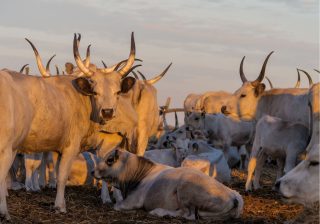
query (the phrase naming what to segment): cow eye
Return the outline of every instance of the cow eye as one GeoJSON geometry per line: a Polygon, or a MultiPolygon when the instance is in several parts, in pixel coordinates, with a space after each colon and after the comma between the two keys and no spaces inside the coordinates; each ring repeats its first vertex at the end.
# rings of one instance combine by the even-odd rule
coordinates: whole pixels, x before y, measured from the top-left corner
{"type": "Polygon", "coordinates": [[[242,98],[246,97],[246,94],[241,94],[240,98],[241,97],[242,98]]]}
{"type": "Polygon", "coordinates": [[[310,161],[309,166],[318,166],[319,164],[319,162],[317,161],[310,161]]]}

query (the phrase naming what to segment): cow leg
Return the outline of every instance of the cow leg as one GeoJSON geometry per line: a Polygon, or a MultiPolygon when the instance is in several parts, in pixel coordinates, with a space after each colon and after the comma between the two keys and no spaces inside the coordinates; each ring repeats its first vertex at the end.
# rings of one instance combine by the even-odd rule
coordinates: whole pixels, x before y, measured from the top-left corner
{"type": "Polygon", "coordinates": [[[36,191],[40,191],[39,180],[39,172],[38,168],[34,170],[32,175],[33,189],[31,190],[36,191]]]}
{"type": "Polygon", "coordinates": [[[33,187],[32,177],[33,171],[32,169],[33,161],[27,158],[26,159],[26,154],[25,156],[25,168],[26,172],[25,187],[27,191],[32,191],[33,187]]]}
{"type": "Polygon", "coordinates": [[[253,156],[255,157],[251,157],[248,165],[248,172],[247,179],[245,187],[246,191],[251,191],[252,189],[252,184],[253,174],[255,170],[257,162],[257,157],[253,156]]]}
{"type": "Polygon", "coordinates": [[[46,153],[44,153],[43,156],[40,166],[39,171],[39,187],[44,188],[46,187],[46,153]]]}
{"type": "Polygon", "coordinates": [[[297,158],[298,157],[297,153],[294,152],[294,148],[290,148],[293,150],[287,150],[291,153],[287,153],[285,160],[285,162],[284,173],[288,173],[291,170],[296,166],[297,158]]]}
{"type": "Polygon", "coordinates": [[[56,188],[56,181],[55,168],[53,158],[53,152],[48,152],[43,154],[46,156],[46,167],[48,171],[48,184],[49,188],[56,188]]]}
{"type": "Polygon", "coordinates": [[[115,197],[116,202],[120,202],[124,200],[123,199],[122,194],[120,190],[112,186],[113,193],[114,199],[115,197]]]}
{"type": "Polygon", "coordinates": [[[137,142],[138,142],[137,146],[136,153],[138,156],[143,156],[145,151],[147,147],[148,141],[148,133],[146,129],[147,125],[140,125],[138,131],[138,138],[137,142]]]}
{"type": "Polygon", "coordinates": [[[7,193],[6,180],[6,176],[7,176],[12,163],[15,156],[15,152],[12,151],[12,147],[7,147],[0,149],[0,218],[3,217],[7,220],[9,220],[10,216],[8,212],[6,199],[7,193]]]}
{"type": "Polygon", "coordinates": [[[74,149],[79,149],[79,145],[74,145],[66,148],[62,151],[61,162],[60,160],[57,185],[57,193],[55,202],[55,206],[56,210],[62,213],[66,213],[66,205],[64,196],[65,194],[65,188],[72,164],[73,161],[77,154],[79,154],[79,151],[74,149]]]}
{"type": "Polygon", "coordinates": [[[106,181],[102,180],[101,194],[100,196],[103,204],[107,204],[105,203],[111,204],[112,202],[111,198],[110,197],[109,191],[108,190],[108,186],[106,181]]]}
{"type": "Polygon", "coordinates": [[[194,213],[190,214],[189,213],[189,212],[186,213],[185,211],[179,210],[174,211],[161,208],[157,208],[155,209],[150,211],[149,214],[161,217],[167,216],[174,217],[183,217],[189,220],[195,220],[195,216],[194,213]]]}
{"type": "Polygon", "coordinates": [[[254,175],[253,183],[253,187],[255,191],[256,190],[260,188],[260,184],[259,183],[260,177],[262,170],[264,164],[266,159],[266,155],[264,154],[263,154],[258,157],[260,159],[258,159],[254,175]]]}
{"type": "Polygon", "coordinates": [[[277,180],[282,177],[284,168],[284,160],[282,158],[278,158],[277,161],[277,167],[278,165],[277,170],[277,180]]]}

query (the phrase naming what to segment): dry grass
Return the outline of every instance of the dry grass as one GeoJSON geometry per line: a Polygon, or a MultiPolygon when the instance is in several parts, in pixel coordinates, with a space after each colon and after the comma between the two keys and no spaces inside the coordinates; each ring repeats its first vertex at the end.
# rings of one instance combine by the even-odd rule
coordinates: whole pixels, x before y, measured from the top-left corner
{"type": "MultiPolygon", "coordinates": [[[[183,219],[171,218],[159,218],[151,216],[143,211],[133,211],[124,213],[114,211],[112,207],[102,204],[99,197],[99,193],[94,187],[67,187],[66,196],[68,214],[56,214],[53,207],[56,191],[47,189],[39,193],[27,193],[24,191],[9,191],[8,204],[13,223],[94,223],[133,223],[192,223],[183,219]]],[[[268,167],[264,172],[262,176],[262,182],[263,188],[255,192],[249,194],[244,191],[244,187],[246,176],[245,172],[235,170],[232,172],[233,180],[230,186],[240,192],[244,199],[245,204],[243,213],[240,219],[227,220],[220,223],[319,223],[319,207],[318,203],[313,209],[305,209],[299,205],[289,205],[281,201],[280,195],[272,190],[272,185],[275,178],[274,168],[268,167]]],[[[197,223],[208,223],[210,222],[200,221],[197,223]]]]}

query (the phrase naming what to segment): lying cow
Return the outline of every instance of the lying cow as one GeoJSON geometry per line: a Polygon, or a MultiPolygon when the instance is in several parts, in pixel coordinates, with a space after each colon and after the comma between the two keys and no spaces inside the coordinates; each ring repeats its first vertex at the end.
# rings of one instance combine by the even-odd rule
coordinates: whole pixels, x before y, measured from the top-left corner
{"type": "Polygon", "coordinates": [[[277,160],[278,168],[277,175],[277,179],[281,177],[284,171],[286,173],[293,169],[296,165],[299,154],[305,151],[308,142],[309,134],[309,129],[300,123],[295,123],[284,121],[282,119],[266,115],[257,122],[256,131],[248,168],[248,175],[246,185],[246,191],[251,190],[253,174],[254,173],[253,187],[256,189],[260,188],[259,182],[261,171],[267,156],[270,156],[277,160]]]}
{"type": "Polygon", "coordinates": [[[124,200],[115,204],[114,209],[118,211],[137,209],[143,208],[151,214],[159,216],[181,216],[190,219],[194,219],[198,217],[206,219],[217,217],[239,217],[242,212],[243,206],[243,200],[239,193],[223,185],[217,181],[198,171],[193,169],[183,168],[173,168],[155,163],[145,158],[137,156],[126,151],[115,149],[106,156],[99,164],[96,168],[94,174],[96,178],[111,179],[118,185],[124,197],[124,200]]]}

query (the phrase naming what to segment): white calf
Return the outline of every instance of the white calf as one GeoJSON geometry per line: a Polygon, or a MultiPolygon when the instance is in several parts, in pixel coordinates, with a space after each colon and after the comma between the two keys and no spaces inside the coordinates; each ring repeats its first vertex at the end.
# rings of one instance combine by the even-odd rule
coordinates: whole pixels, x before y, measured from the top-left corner
{"type": "Polygon", "coordinates": [[[256,189],[260,188],[259,182],[261,171],[267,156],[270,156],[277,160],[278,166],[277,179],[282,176],[283,172],[287,173],[296,166],[298,155],[305,151],[305,150],[309,136],[309,132],[308,128],[301,124],[284,121],[282,119],[266,115],[259,120],[256,127],[256,132],[252,150],[248,167],[248,175],[246,185],[246,191],[251,190],[253,174],[254,172],[253,188],[256,189]]]}

